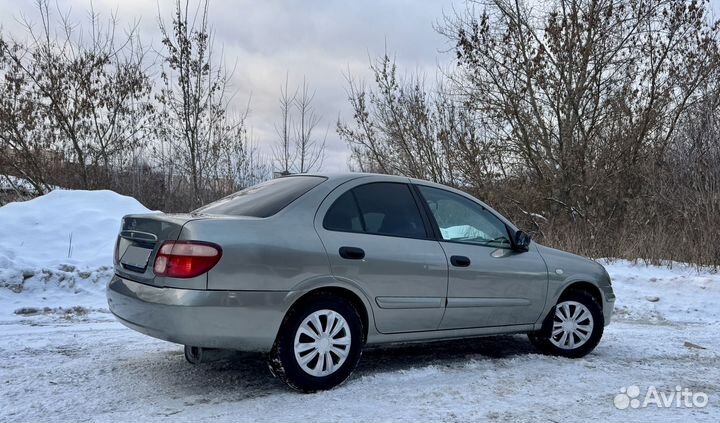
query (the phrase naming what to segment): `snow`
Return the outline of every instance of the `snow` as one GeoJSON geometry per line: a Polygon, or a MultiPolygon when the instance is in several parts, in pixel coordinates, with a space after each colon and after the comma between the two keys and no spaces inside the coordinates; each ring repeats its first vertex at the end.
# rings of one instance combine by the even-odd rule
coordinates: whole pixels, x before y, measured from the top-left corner
{"type": "Polygon", "coordinates": [[[34,192],[35,190],[31,182],[27,179],[14,176],[10,175],[0,175],[0,190],[18,190],[28,192],[34,192]]]}
{"type": "Polygon", "coordinates": [[[0,299],[3,305],[11,304],[15,309],[26,306],[73,307],[73,295],[84,293],[83,305],[101,309],[106,305],[103,296],[105,281],[112,275],[112,257],[115,239],[119,230],[121,216],[132,213],[148,213],[148,209],[131,197],[123,196],[111,191],[54,190],[47,194],[28,201],[10,203],[0,208],[0,299]],[[43,304],[36,304],[39,297],[43,304]],[[16,295],[20,291],[25,295],[16,295]]]}
{"type": "Polygon", "coordinates": [[[545,221],[549,220],[548,219],[542,215],[537,213],[529,213],[529,214],[531,217],[545,221]]]}
{"type": "Polygon", "coordinates": [[[364,352],[359,368],[345,384],[331,391],[307,395],[294,393],[269,374],[262,355],[238,353],[232,359],[192,366],[183,361],[182,347],[141,335],[118,324],[106,310],[104,288],[110,274],[112,246],[122,214],[148,211],[134,200],[109,192],[55,191],[41,198],[0,208],[0,354],[0,422],[48,421],[341,421],[362,422],[387,421],[617,421],[719,421],[720,381],[720,275],[710,269],[699,269],[676,263],[670,268],[635,264],[625,261],[604,261],[617,295],[616,313],[598,348],[585,358],[574,360],[538,355],[523,335],[369,349],[364,352]],[[710,396],[706,408],[646,408],[619,410],[613,404],[614,397],[630,385],[670,392],[678,385],[710,396]],[[70,231],[73,235],[73,254],[67,258],[70,231]]]}
{"type": "MultiPolygon", "coordinates": [[[[9,191],[13,192],[18,191],[22,194],[26,194],[35,193],[36,189],[30,179],[15,176],[11,175],[6,175],[2,174],[4,175],[0,175],[0,191],[9,191]]],[[[57,190],[63,188],[53,185],[47,185],[47,188],[51,190],[57,190]]]]}
{"type": "Polygon", "coordinates": [[[720,320],[720,275],[710,270],[698,271],[694,267],[679,263],[668,263],[673,267],[649,266],[622,261],[609,262],[603,262],[614,281],[613,288],[618,299],[615,308],[615,316],[619,319],[653,323],[672,322],[680,324],[717,324],[720,320]]]}

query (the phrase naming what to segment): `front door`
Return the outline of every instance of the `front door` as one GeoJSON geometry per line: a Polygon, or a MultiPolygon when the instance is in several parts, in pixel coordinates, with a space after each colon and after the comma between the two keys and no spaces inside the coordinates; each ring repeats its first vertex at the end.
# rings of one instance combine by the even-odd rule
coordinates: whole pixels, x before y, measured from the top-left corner
{"type": "Polygon", "coordinates": [[[448,267],[444,253],[438,242],[433,239],[427,223],[419,211],[419,200],[407,183],[373,182],[373,177],[359,179],[343,184],[328,196],[318,210],[315,226],[325,246],[334,277],[357,285],[371,300],[377,330],[382,333],[389,333],[432,330],[436,330],[443,316],[448,278],[448,267]]]}
{"type": "Polygon", "coordinates": [[[528,324],[535,323],[544,308],[548,282],[546,265],[533,244],[527,252],[514,251],[511,247],[508,228],[494,213],[470,198],[450,191],[431,186],[417,185],[419,191],[426,202],[440,232],[441,244],[449,264],[449,280],[446,312],[440,326],[441,329],[471,328],[528,324]]]}

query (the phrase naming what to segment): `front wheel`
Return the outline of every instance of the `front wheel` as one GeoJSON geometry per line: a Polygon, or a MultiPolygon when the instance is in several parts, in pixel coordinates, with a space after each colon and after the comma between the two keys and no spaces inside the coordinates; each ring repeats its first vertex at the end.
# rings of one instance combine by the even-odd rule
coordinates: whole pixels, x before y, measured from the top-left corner
{"type": "Polygon", "coordinates": [[[362,321],[354,307],[343,298],[327,293],[315,294],[292,307],[285,319],[270,356],[269,364],[272,371],[277,377],[294,389],[305,392],[331,389],[346,380],[355,368],[361,356],[363,340],[363,332],[362,321]]]}
{"type": "Polygon", "coordinates": [[[604,327],[604,319],[601,307],[592,295],[586,292],[580,291],[575,291],[562,296],[540,331],[528,335],[531,341],[542,353],[573,358],[580,358],[591,352],[598,344],[602,336],[604,327]]]}

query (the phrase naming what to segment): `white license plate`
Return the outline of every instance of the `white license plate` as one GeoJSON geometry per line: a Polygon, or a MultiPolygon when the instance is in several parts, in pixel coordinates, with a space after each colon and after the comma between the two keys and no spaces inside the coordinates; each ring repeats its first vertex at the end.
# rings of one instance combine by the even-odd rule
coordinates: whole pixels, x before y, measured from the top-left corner
{"type": "Polygon", "coordinates": [[[121,258],[121,263],[130,266],[144,269],[146,266],[150,255],[152,251],[151,249],[144,248],[136,246],[129,246],[121,258]]]}

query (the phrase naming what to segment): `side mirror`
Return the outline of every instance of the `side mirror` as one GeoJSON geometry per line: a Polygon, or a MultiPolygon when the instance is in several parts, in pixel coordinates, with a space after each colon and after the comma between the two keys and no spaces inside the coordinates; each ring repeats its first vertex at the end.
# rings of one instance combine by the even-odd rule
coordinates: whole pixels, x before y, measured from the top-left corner
{"type": "Polygon", "coordinates": [[[530,235],[520,230],[519,230],[514,234],[513,247],[514,250],[523,252],[528,251],[530,243],[531,243],[531,239],[530,235]]]}

